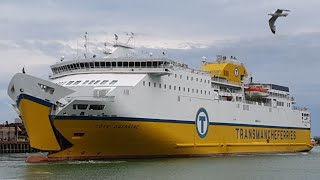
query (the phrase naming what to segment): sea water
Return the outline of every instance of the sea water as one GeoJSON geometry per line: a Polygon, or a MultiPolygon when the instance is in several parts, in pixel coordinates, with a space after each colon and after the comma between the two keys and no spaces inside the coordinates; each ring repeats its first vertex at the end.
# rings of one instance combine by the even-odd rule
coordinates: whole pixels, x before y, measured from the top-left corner
{"type": "Polygon", "coordinates": [[[146,179],[155,180],[205,180],[224,179],[229,180],[233,179],[240,180],[274,180],[278,179],[283,180],[320,180],[320,147],[315,147],[312,151],[305,153],[262,154],[250,155],[230,155],[203,157],[181,158],[168,158],[129,160],[95,161],[80,161],[58,162],[31,164],[25,162],[26,157],[32,154],[0,154],[0,179],[65,179],[69,180],[74,179],[78,180],[81,179],[100,179],[121,180],[125,179],[132,180],[142,180],[146,179]]]}

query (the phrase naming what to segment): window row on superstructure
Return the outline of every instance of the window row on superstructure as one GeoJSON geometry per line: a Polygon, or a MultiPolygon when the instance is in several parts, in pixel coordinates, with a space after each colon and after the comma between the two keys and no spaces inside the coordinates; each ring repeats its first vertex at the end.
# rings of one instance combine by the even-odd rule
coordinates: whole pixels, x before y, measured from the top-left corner
{"type": "Polygon", "coordinates": [[[195,93],[205,94],[206,96],[206,94],[210,95],[212,93],[209,91],[205,90],[201,90],[194,88],[189,88],[177,86],[165,84],[157,83],[152,83],[150,82],[146,83],[146,81],[143,81],[143,86],[147,86],[161,89],[176,90],[179,91],[195,93]]]}
{"type": "MultiPolygon", "coordinates": [[[[187,76],[186,75],[186,80],[194,81],[199,82],[201,82],[210,84],[210,80],[208,79],[204,79],[196,77],[190,76],[191,77],[187,76]]],[[[173,74],[175,75],[172,77],[177,78],[179,77],[179,79],[183,79],[183,75],[173,74]]],[[[170,77],[170,73],[168,76],[170,77]]]]}
{"type": "Polygon", "coordinates": [[[119,81],[117,80],[111,80],[113,81],[105,80],[89,80],[81,81],[83,80],[80,80],[76,81],[65,81],[57,83],[59,85],[73,86],[80,85],[113,85],[117,83],[119,81]]]}
{"type": "Polygon", "coordinates": [[[74,70],[85,69],[90,69],[113,68],[165,68],[163,67],[170,64],[170,62],[166,61],[95,61],[93,62],[77,62],[52,68],[53,73],[57,74],[74,70]]]}
{"type": "Polygon", "coordinates": [[[270,96],[275,97],[284,98],[288,98],[289,97],[288,94],[284,94],[273,92],[268,92],[270,96]]]}

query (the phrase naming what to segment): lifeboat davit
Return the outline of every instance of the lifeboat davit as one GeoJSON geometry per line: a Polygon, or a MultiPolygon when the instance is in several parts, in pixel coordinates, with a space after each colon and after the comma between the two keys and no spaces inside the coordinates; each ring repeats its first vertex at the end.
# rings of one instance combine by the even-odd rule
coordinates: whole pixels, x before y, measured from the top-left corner
{"type": "Polygon", "coordinates": [[[250,88],[245,88],[245,95],[251,97],[267,97],[269,96],[268,91],[267,89],[260,87],[248,87],[250,88]]]}

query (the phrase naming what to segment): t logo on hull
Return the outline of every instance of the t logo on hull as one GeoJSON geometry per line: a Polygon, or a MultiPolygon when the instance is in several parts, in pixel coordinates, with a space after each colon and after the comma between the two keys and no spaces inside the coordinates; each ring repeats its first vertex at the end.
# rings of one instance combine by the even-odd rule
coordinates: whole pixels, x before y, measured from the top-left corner
{"type": "Polygon", "coordinates": [[[204,108],[200,108],[197,113],[196,118],[196,129],[198,134],[200,138],[205,138],[208,132],[209,126],[209,118],[207,112],[204,108]]]}

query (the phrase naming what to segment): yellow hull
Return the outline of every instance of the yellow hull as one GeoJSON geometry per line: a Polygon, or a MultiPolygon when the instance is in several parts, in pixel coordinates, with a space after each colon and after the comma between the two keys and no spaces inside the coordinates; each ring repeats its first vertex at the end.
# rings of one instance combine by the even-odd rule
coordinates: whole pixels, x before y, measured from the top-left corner
{"type": "Polygon", "coordinates": [[[180,156],[203,156],[216,154],[239,153],[260,153],[291,152],[308,151],[312,149],[310,142],[310,128],[277,127],[267,126],[258,126],[242,124],[210,123],[207,135],[202,138],[198,135],[194,121],[178,121],[154,119],[116,117],[74,116],[63,116],[51,117],[47,114],[51,111],[51,106],[47,102],[28,96],[19,98],[18,106],[30,137],[31,146],[38,149],[50,151],[48,158],[92,159],[103,158],[128,158],[151,157],[180,156]]]}

